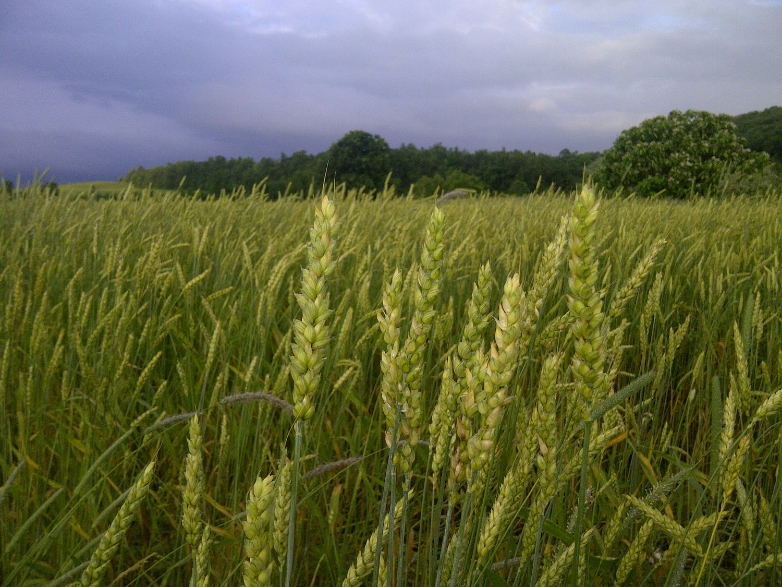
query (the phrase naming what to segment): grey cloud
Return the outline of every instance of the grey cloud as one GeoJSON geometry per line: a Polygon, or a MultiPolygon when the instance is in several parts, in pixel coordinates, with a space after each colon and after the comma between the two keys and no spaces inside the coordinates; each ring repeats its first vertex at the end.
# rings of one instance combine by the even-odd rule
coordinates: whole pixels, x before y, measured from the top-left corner
{"type": "Polygon", "coordinates": [[[549,152],[605,149],[621,129],[672,109],[698,108],[735,113],[782,104],[782,46],[778,41],[782,18],[781,3],[691,2],[593,2],[432,1],[265,2],[230,0],[158,0],[114,2],[37,0],[5,6],[0,25],[0,76],[14,87],[0,96],[0,168],[7,176],[47,160],[67,175],[105,175],[103,171],[213,155],[262,157],[298,150],[320,151],[349,130],[360,128],[383,135],[392,145],[412,142],[425,147],[436,142],[468,149],[507,147],[549,152]]]}

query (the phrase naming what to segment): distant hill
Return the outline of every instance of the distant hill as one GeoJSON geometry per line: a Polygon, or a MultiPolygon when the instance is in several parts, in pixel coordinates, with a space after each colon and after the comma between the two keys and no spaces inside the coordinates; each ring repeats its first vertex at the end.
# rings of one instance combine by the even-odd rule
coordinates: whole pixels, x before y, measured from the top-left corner
{"type": "Polygon", "coordinates": [[[782,107],[774,106],[761,111],[755,111],[739,115],[734,117],[738,133],[748,141],[750,149],[754,151],[766,151],[775,162],[782,162],[782,107]]]}

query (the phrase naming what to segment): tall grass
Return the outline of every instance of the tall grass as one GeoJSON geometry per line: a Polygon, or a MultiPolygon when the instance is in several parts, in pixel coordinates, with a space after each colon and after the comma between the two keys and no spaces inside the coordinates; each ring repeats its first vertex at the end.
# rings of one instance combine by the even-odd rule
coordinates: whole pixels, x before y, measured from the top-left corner
{"type": "Polygon", "coordinates": [[[778,196],[678,202],[589,198],[589,192],[455,201],[435,213],[433,202],[335,191],[327,194],[339,220],[330,261],[313,270],[333,241],[321,242],[325,203],[287,199],[270,202],[259,196],[196,200],[147,193],[110,200],[46,194],[36,187],[0,195],[0,575],[3,585],[112,581],[116,584],[471,585],[634,584],[773,584],[780,581],[782,499],[777,475],[781,445],[780,251],[782,215],[778,196]]]}

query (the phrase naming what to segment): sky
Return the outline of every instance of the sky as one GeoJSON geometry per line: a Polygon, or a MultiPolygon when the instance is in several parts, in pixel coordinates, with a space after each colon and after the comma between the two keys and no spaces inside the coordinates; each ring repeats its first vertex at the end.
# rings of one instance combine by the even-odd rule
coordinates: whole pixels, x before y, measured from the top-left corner
{"type": "Polygon", "coordinates": [[[0,174],[8,180],[49,169],[46,177],[58,182],[115,180],[137,166],[151,167],[181,160],[202,160],[217,155],[258,159],[297,151],[322,152],[352,129],[381,135],[394,148],[406,143],[425,148],[437,143],[466,150],[599,151],[609,148],[620,132],[650,117],[686,109],[738,114],[782,104],[782,0],[629,0],[625,1],[401,0],[1,0],[0,5],[0,174]]]}

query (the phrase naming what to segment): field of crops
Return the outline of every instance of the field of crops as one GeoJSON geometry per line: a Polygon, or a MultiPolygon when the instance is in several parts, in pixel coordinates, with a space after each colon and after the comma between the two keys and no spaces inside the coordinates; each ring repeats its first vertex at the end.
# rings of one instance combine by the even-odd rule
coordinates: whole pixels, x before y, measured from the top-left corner
{"type": "Polygon", "coordinates": [[[0,195],[0,579],[1,585],[380,585],[446,587],[469,585],[770,585],[782,583],[782,425],[782,208],[780,195],[684,202],[593,197],[593,192],[452,200],[437,210],[433,201],[329,192],[327,200],[268,200],[255,196],[199,200],[154,194],[103,200],[71,193],[53,197],[33,188],[0,195]]]}

